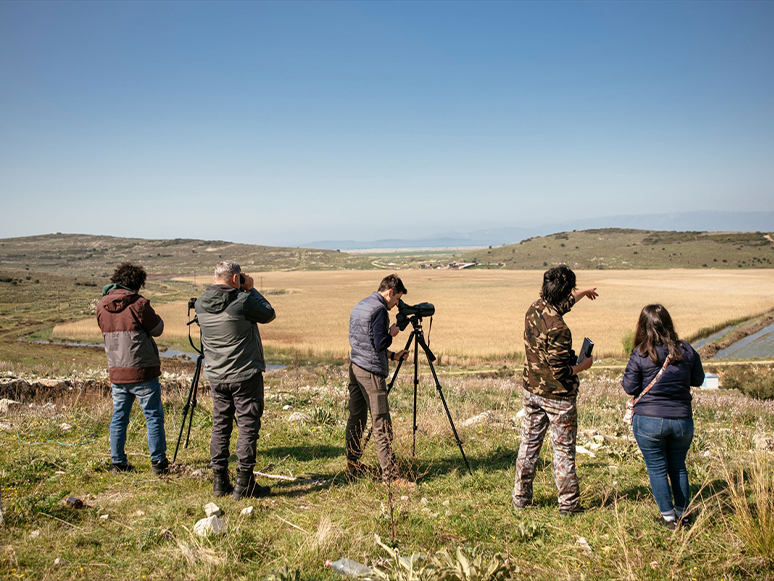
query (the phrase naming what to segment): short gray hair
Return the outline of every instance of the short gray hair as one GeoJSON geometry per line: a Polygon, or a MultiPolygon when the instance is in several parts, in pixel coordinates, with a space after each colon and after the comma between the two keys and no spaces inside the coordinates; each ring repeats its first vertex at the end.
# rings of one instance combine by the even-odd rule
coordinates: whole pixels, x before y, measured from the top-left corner
{"type": "Polygon", "coordinates": [[[239,264],[233,261],[226,260],[218,263],[216,266],[214,273],[214,277],[219,280],[230,281],[234,274],[241,273],[241,268],[239,264]]]}

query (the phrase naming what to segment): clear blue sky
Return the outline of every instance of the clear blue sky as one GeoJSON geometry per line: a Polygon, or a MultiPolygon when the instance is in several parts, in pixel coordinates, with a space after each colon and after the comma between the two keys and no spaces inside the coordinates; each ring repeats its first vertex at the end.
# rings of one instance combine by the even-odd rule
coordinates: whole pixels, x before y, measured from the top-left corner
{"type": "Polygon", "coordinates": [[[602,215],[708,210],[774,211],[774,2],[469,2],[4,2],[0,3],[0,238],[58,231],[145,237],[189,237],[291,245],[324,238],[370,239],[497,226],[527,226],[602,215]]]}

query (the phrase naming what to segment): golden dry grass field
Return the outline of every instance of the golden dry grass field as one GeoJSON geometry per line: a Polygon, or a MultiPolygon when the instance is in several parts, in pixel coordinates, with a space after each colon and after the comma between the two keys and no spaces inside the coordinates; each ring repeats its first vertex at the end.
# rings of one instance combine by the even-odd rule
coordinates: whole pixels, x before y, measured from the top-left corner
{"type": "MultiPolygon", "coordinates": [[[[672,314],[680,336],[689,336],[702,328],[716,325],[728,320],[754,315],[774,308],[774,269],[734,271],[661,270],[629,271],[577,271],[579,289],[596,286],[600,295],[594,303],[584,299],[564,318],[572,330],[576,351],[585,335],[594,340],[598,356],[623,357],[621,338],[634,327],[640,310],[646,303],[661,302],[672,314]]],[[[430,301],[437,307],[430,336],[432,350],[447,357],[477,358],[500,357],[522,352],[523,314],[538,295],[543,273],[535,271],[479,270],[459,271],[404,270],[399,273],[408,289],[407,303],[430,301]]],[[[277,312],[277,320],[260,328],[267,347],[294,349],[319,355],[345,357],[348,351],[348,317],[353,305],[377,287],[384,271],[330,271],[262,272],[263,288],[270,291],[285,290],[287,294],[270,294],[268,298],[277,312]]],[[[185,302],[154,305],[166,323],[164,338],[172,340],[187,337],[185,302]]],[[[94,319],[57,325],[53,335],[59,339],[100,340],[101,336],[94,319]]],[[[403,347],[408,331],[398,336],[394,345],[403,347]]],[[[201,288],[192,289],[192,295],[201,292],[201,288]]],[[[425,334],[429,329],[429,321],[425,321],[425,334]]]]}

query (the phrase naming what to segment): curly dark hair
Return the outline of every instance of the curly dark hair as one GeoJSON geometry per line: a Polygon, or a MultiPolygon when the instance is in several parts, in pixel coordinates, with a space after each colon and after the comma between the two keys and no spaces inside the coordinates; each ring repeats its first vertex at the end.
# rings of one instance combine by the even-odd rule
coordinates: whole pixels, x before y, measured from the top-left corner
{"type": "Polygon", "coordinates": [[[572,292],[575,288],[576,284],[576,277],[573,271],[567,265],[561,265],[550,269],[544,273],[541,292],[541,296],[546,302],[555,307],[561,304],[572,292]]]}
{"type": "Polygon", "coordinates": [[[123,262],[116,267],[110,279],[112,283],[120,285],[134,290],[138,290],[144,286],[147,276],[146,272],[142,266],[136,265],[129,262],[123,262]]]}

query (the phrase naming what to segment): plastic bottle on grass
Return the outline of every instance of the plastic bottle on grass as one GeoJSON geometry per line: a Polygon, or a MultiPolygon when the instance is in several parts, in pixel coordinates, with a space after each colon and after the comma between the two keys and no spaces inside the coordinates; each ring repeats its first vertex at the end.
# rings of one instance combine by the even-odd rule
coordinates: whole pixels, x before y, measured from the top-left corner
{"type": "Polygon", "coordinates": [[[326,560],[325,565],[338,573],[346,576],[357,577],[364,579],[368,579],[365,576],[373,574],[371,568],[356,561],[346,558],[342,558],[336,561],[326,560]]]}

